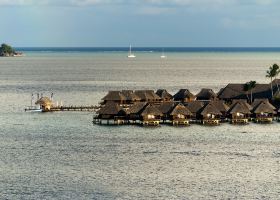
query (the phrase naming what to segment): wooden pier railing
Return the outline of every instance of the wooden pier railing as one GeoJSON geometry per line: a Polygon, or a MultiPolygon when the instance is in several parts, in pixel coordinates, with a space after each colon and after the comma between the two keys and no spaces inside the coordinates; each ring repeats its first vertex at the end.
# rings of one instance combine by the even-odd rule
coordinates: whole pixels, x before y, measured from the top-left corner
{"type": "Polygon", "coordinates": [[[52,107],[50,111],[95,111],[99,109],[101,107],[97,106],[61,106],[59,107],[52,107]]]}

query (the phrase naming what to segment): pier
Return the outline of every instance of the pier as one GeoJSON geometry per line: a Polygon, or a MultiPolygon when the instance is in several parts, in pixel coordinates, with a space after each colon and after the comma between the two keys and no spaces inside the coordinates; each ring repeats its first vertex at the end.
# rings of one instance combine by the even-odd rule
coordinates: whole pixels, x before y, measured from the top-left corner
{"type": "Polygon", "coordinates": [[[79,111],[79,112],[83,111],[90,112],[96,111],[101,107],[99,106],[63,106],[59,107],[53,107],[49,110],[52,112],[57,111],[79,111]]]}

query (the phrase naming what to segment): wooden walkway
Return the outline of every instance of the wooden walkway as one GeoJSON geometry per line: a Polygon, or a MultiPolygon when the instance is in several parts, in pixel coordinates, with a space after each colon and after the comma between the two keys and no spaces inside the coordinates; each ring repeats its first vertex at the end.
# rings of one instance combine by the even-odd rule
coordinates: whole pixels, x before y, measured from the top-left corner
{"type": "Polygon", "coordinates": [[[95,111],[99,109],[101,107],[97,106],[62,106],[60,107],[52,107],[50,111],[52,112],[55,111],[95,111]]]}

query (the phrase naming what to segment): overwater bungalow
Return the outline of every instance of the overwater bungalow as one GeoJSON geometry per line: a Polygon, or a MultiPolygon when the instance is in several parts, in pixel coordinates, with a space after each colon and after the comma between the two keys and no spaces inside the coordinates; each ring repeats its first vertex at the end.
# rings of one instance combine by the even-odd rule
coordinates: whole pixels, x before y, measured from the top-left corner
{"type": "Polygon", "coordinates": [[[223,100],[215,100],[210,102],[213,104],[214,104],[217,109],[222,113],[221,120],[224,121],[225,121],[228,115],[229,106],[226,104],[225,103],[223,100]]]}
{"type": "Polygon", "coordinates": [[[201,111],[205,105],[205,103],[200,101],[194,101],[190,102],[185,105],[188,109],[189,110],[191,111],[192,115],[192,120],[197,120],[199,117],[201,111]]]}
{"type": "Polygon", "coordinates": [[[134,124],[136,123],[140,123],[141,118],[142,120],[141,114],[142,112],[148,104],[149,103],[143,102],[138,102],[134,103],[131,107],[130,106],[126,112],[127,116],[127,120],[132,123],[134,124]]]}
{"type": "Polygon", "coordinates": [[[170,101],[174,98],[173,97],[170,93],[169,94],[167,90],[163,89],[158,89],[156,92],[156,94],[163,100],[161,101],[167,102],[165,101],[170,101]]]}
{"type": "Polygon", "coordinates": [[[120,105],[125,103],[126,102],[126,98],[122,93],[121,91],[109,91],[107,95],[101,99],[103,100],[102,104],[113,103],[111,102],[115,103],[120,104],[120,105]]]}
{"type": "Polygon", "coordinates": [[[180,89],[173,97],[174,101],[179,101],[184,103],[189,102],[191,102],[195,100],[195,95],[194,95],[187,89],[180,89]]]}
{"type": "Polygon", "coordinates": [[[162,102],[161,104],[157,105],[157,107],[159,110],[160,111],[161,111],[163,115],[162,117],[163,123],[167,122],[168,121],[169,123],[170,119],[170,114],[172,111],[175,105],[175,103],[173,102],[162,102]]]}
{"type": "Polygon", "coordinates": [[[230,119],[232,124],[248,124],[249,122],[250,116],[251,114],[250,107],[249,107],[242,101],[237,101],[236,103],[232,104],[232,105],[228,112],[229,114],[230,119]]]}
{"type": "Polygon", "coordinates": [[[112,102],[108,102],[98,111],[97,112],[98,115],[94,118],[94,122],[99,124],[103,124],[104,122],[109,125],[110,124],[116,124],[118,125],[126,123],[126,112],[122,109],[118,103],[112,102]]]}
{"type": "Polygon", "coordinates": [[[160,97],[156,94],[155,94],[153,90],[136,90],[135,93],[140,99],[141,102],[145,102],[154,103],[160,102],[162,101],[161,97],[160,97]]]}
{"type": "Polygon", "coordinates": [[[160,124],[161,118],[163,115],[163,113],[154,105],[148,104],[142,112],[141,115],[142,119],[142,123],[143,125],[147,125],[158,126],[160,124]]]}
{"type": "Polygon", "coordinates": [[[201,119],[202,119],[202,123],[208,125],[219,125],[220,123],[222,114],[219,110],[214,104],[210,102],[204,107],[200,113],[201,119]]]}
{"type": "Polygon", "coordinates": [[[170,114],[171,120],[173,125],[189,125],[189,122],[191,118],[192,114],[190,110],[182,104],[180,103],[173,108],[170,114]]]}
{"type": "Polygon", "coordinates": [[[253,109],[253,116],[254,120],[258,123],[271,123],[273,120],[275,114],[276,114],[275,110],[276,108],[271,104],[270,104],[268,100],[265,100],[257,102],[253,109]]]}
{"type": "Polygon", "coordinates": [[[42,112],[46,112],[51,111],[52,106],[53,108],[53,103],[51,99],[48,97],[42,97],[35,102],[36,107],[39,107],[37,108],[42,109],[42,112]]]}
{"type": "Polygon", "coordinates": [[[141,100],[141,98],[137,96],[133,90],[122,90],[121,93],[125,98],[124,104],[132,104],[136,102],[140,102],[141,100]]]}
{"type": "Polygon", "coordinates": [[[217,98],[217,94],[211,89],[203,88],[196,96],[196,100],[207,101],[216,100],[217,98]]]}

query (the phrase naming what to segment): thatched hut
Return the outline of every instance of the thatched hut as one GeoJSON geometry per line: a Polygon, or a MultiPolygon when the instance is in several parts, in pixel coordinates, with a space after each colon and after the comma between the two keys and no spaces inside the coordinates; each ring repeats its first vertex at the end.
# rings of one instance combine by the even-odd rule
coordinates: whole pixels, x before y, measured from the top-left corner
{"type": "Polygon", "coordinates": [[[41,109],[42,109],[43,112],[46,112],[51,111],[52,106],[53,108],[53,104],[52,100],[48,97],[42,97],[36,101],[35,104],[37,106],[41,109]]]}
{"type": "Polygon", "coordinates": [[[126,112],[127,116],[127,118],[130,122],[135,123],[138,121],[140,121],[142,119],[141,114],[143,110],[144,110],[147,105],[147,103],[145,102],[138,102],[134,103],[131,107],[130,106],[126,112]]]}
{"type": "Polygon", "coordinates": [[[122,90],[121,93],[125,98],[125,99],[124,103],[127,104],[132,104],[136,102],[140,102],[141,100],[141,98],[137,96],[133,90],[122,90]]]}
{"type": "Polygon", "coordinates": [[[232,105],[229,110],[228,113],[232,123],[235,124],[246,124],[250,121],[249,120],[251,114],[250,107],[247,106],[245,102],[241,101],[237,101],[236,103],[232,104],[232,105]]]}
{"type": "Polygon", "coordinates": [[[161,102],[162,99],[156,94],[155,94],[153,90],[136,90],[135,93],[140,99],[141,102],[147,102],[152,103],[161,102]]]}
{"type": "Polygon", "coordinates": [[[192,119],[194,120],[198,119],[201,111],[205,105],[205,103],[200,101],[194,101],[187,103],[186,108],[187,106],[188,110],[190,110],[192,114],[192,119]]]}
{"type": "Polygon", "coordinates": [[[159,125],[161,120],[161,118],[163,115],[163,114],[156,106],[149,104],[148,104],[142,112],[141,114],[142,120],[143,125],[159,125]]]}
{"type": "Polygon", "coordinates": [[[167,90],[163,89],[158,89],[156,92],[156,94],[163,100],[161,101],[167,102],[165,101],[170,101],[174,98],[173,97],[170,93],[169,94],[167,90]]]}
{"type": "Polygon", "coordinates": [[[228,115],[229,106],[226,104],[225,103],[223,100],[215,100],[210,102],[213,104],[214,104],[217,109],[222,113],[221,120],[224,120],[222,121],[226,120],[226,119],[228,115]]]}
{"type": "Polygon", "coordinates": [[[102,98],[103,102],[103,104],[107,104],[109,102],[111,103],[124,104],[126,100],[126,97],[123,95],[121,91],[109,91],[107,95],[106,96],[102,98]]]}
{"type": "Polygon", "coordinates": [[[187,89],[180,89],[173,97],[174,101],[180,101],[184,103],[185,102],[191,102],[195,100],[195,96],[187,89]]]}
{"type": "MultiPolygon", "coordinates": [[[[218,98],[227,102],[232,102],[233,99],[244,99],[248,100],[248,92],[244,90],[244,84],[228,84],[226,87],[221,89],[218,94],[218,98]]],[[[269,84],[256,84],[256,85],[252,91],[252,95],[253,99],[267,98],[271,99],[271,95],[270,86],[269,84]]]]}
{"type": "Polygon", "coordinates": [[[265,123],[271,123],[273,120],[275,113],[276,115],[275,109],[276,109],[271,103],[270,105],[269,101],[260,101],[259,103],[255,105],[252,112],[253,112],[253,116],[256,122],[265,123]]]}
{"type": "Polygon", "coordinates": [[[157,107],[159,110],[160,111],[161,111],[163,115],[162,118],[163,122],[165,122],[169,120],[170,118],[170,114],[173,109],[175,105],[175,103],[173,102],[162,102],[161,104],[157,105],[157,107]]]}
{"type": "Polygon", "coordinates": [[[220,123],[221,118],[222,114],[219,110],[214,104],[210,102],[204,107],[200,113],[201,119],[202,119],[202,123],[208,125],[219,125],[220,123]]]}
{"type": "Polygon", "coordinates": [[[175,106],[170,114],[173,126],[174,125],[189,125],[189,122],[191,118],[192,114],[190,110],[183,105],[183,104],[180,103],[175,106]]]}
{"type": "Polygon", "coordinates": [[[207,101],[215,100],[217,99],[217,95],[215,93],[212,89],[203,88],[196,96],[196,100],[207,101]]]}
{"type": "Polygon", "coordinates": [[[126,112],[122,109],[118,103],[112,102],[108,102],[98,111],[97,112],[98,116],[95,118],[95,122],[102,124],[104,120],[105,122],[106,120],[107,124],[110,124],[110,122],[113,122],[113,124],[124,124],[126,120],[126,112]]]}

